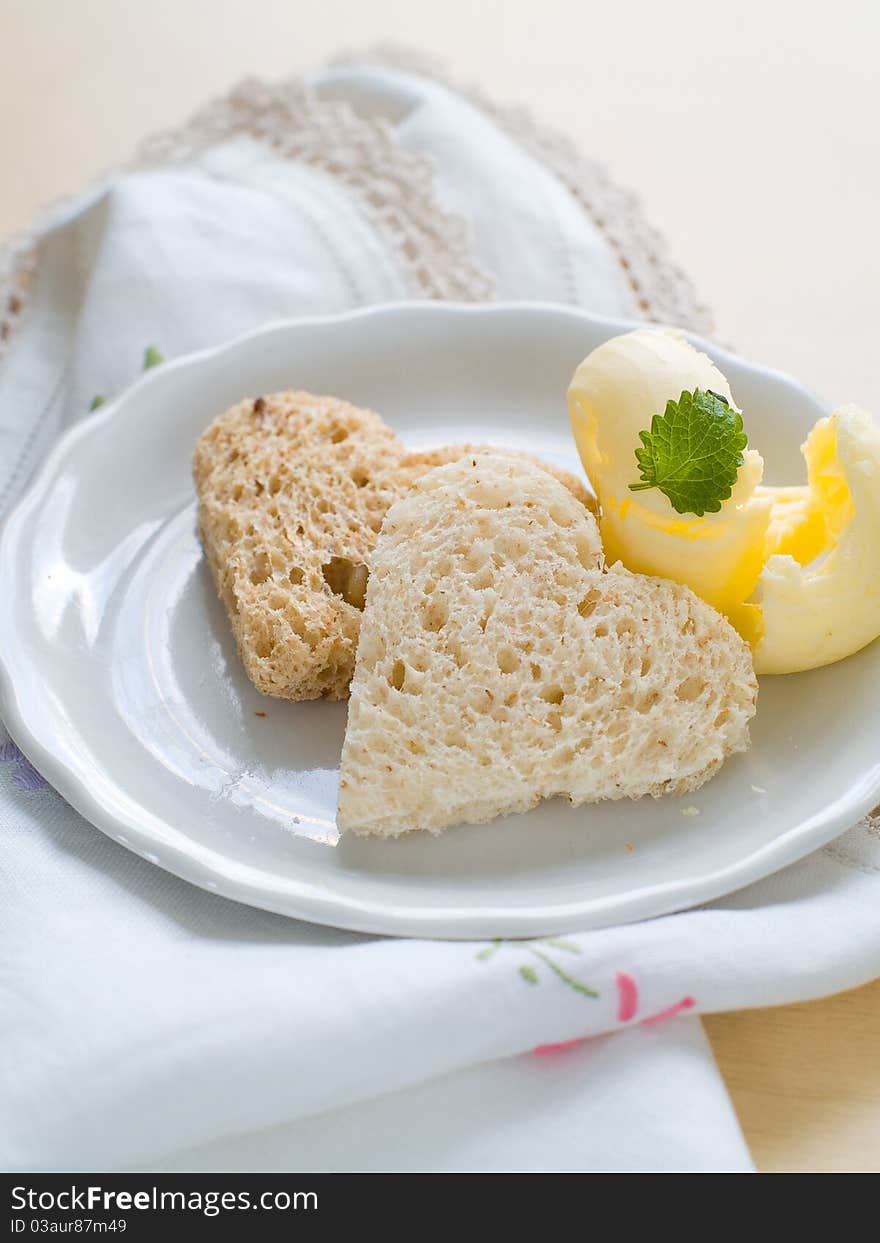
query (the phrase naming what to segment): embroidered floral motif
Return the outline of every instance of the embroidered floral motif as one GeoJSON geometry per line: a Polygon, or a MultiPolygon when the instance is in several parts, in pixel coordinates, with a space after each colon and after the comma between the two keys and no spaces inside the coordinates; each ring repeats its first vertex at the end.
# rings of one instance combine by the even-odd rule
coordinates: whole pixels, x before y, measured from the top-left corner
{"type": "MultiPolygon", "coordinates": [[[[627,972],[619,971],[616,976],[618,999],[617,1019],[622,1024],[628,1023],[636,1017],[639,1004],[639,990],[634,977],[627,972]]],[[[663,1022],[695,1007],[696,1001],[692,996],[686,996],[680,1000],[638,1021],[640,1026],[647,1027],[663,1022]]],[[[586,1036],[564,1041],[537,1045],[532,1051],[536,1055],[542,1056],[571,1050],[585,1043],[591,1037],[586,1036]]]]}
{"type": "Polygon", "coordinates": [[[690,996],[686,996],[679,1001],[665,1008],[660,1011],[641,1020],[641,1026],[649,1026],[666,1020],[672,1018],[685,1011],[693,1008],[696,1004],[695,999],[690,996]]]}
{"type": "MultiPolygon", "coordinates": [[[[489,945],[483,948],[475,957],[480,961],[488,961],[504,946],[517,949],[532,956],[545,966],[565,985],[582,996],[592,999],[599,998],[599,993],[575,978],[558,963],[544,947],[548,946],[557,950],[580,956],[581,951],[577,944],[560,938],[552,937],[536,941],[506,941],[502,939],[496,939],[489,945]]],[[[541,978],[535,967],[530,962],[518,966],[518,973],[525,982],[531,985],[540,984],[541,978]]]]}
{"type": "Polygon", "coordinates": [[[616,976],[616,982],[618,993],[618,1010],[617,1017],[619,1022],[624,1023],[634,1018],[638,1008],[638,990],[636,982],[630,974],[620,970],[616,976]]]}
{"type": "MultiPolygon", "coordinates": [[[[155,367],[161,365],[165,360],[165,358],[156,345],[150,345],[145,348],[143,359],[142,371],[145,372],[155,367]]],[[[107,403],[106,395],[98,393],[92,400],[89,406],[89,412],[92,413],[107,403]]]]}
{"type": "Polygon", "coordinates": [[[12,765],[12,781],[16,788],[26,792],[32,792],[48,788],[48,784],[45,780],[30,763],[15,743],[10,740],[0,743],[0,763],[12,765]]]}
{"type": "MultiPolygon", "coordinates": [[[[564,984],[582,996],[592,999],[599,999],[600,993],[574,977],[549,953],[546,947],[578,956],[582,951],[576,943],[557,937],[549,937],[534,941],[510,941],[499,938],[482,948],[476,955],[477,961],[488,962],[503,948],[515,949],[532,957],[545,966],[564,984]]],[[[672,1018],[695,1007],[697,1001],[689,995],[643,1018],[637,1019],[640,1002],[639,988],[634,977],[626,971],[617,971],[615,978],[617,993],[617,1022],[624,1025],[636,1020],[640,1026],[649,1027],[672,1018]]],[[[589,1039],[589,1035],[564,1041],[536,1045],[532,1051],[536,1055],[547,1055],[574,1049],[589,1039]]],[[[541,976],[531,962],[518,964],[518,974],[525,983],[533,987],[541,982],[541,976]]]]}

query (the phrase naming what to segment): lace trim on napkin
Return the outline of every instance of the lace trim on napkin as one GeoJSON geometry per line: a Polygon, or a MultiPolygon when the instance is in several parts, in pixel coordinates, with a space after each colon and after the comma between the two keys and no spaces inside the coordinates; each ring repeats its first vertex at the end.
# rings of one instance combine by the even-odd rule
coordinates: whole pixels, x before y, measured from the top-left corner
{"type": "Polygon", "coordinates": [[[852,828],[823,849],[823,854],[843,865],[870,874],[880,874],[880,806],[852,828]]]}
{"type": "Polygon", "coordinates": [[[138,149],[131,166],[139,169],[189,162],[210,147],[242,134],[263,142],[284,157],[314,167],[344,183],[398,254],[409,276],[413,297],[483,301],[493,296],[492,280],[472,258],[468,222],[442,209],[434,195],[434,167],[432,159],[406,150],[398,144],[392,125],[383,119],[361,117],[344,101],[320,99],[310,87],[296,79],[275,85],[248,78],[226,95],[202,108],[183,126],[148,138],[138,149]]]}
{"type": "MultiPolygon", "coordinates": [[[[385,119],[361,117],[344,101],[320,99],[308,85],[297,79],[274,85],[248,78],[227,94],[202,108],[180,127],[154,135],[140,144],[132,158],[116,171],[134,171],[189,163],[212,146],[242,134],[264,143],[284,157],[314,167],[343,183],[389,243],[408,276],[411,295],[416,298],[479,301],[493,297],[493,281],[472,256],[468,222],[442,208],[434,195],[434,165],[431,159],[400,147],[392,127],[385,119]]],[[[84,196],[79,194],[61,201],[41,215],[29,233],[0,246],[0,358],[24,309],[28,282],[34,268],[39,238],[56,219],[84,196]]],[[[93,184],[92,190],[108,181],[107,173],[93,184]]]]}
{"type": "Polygon", "coordinates": [[[466,99],[486,115],[538,162],[544,164],[566,187],[604,237],[622,269],[633,298],[637,315],[650,320],[678,325],[708,335],[713,327],[710,310],[700,301],[688,276],[670,259],[665,239],[645,218],[637,195],[612,183],[602,166],[584,157],[567,135],[538,121],[527,108],[498,105],[478,87],[458,84],[449,77],[440,61],[397,44],[382,42],[361,53],[346,53],[331,62],[340,67],[375,65],[427,77],[466,99]]]}
{"type": "Polygon", "coordinates": [[[17,235],[0,246],[0,358],[1,360],[25,306],[28,286],[35,267],[36,245],[29,235],[17,235]]]}

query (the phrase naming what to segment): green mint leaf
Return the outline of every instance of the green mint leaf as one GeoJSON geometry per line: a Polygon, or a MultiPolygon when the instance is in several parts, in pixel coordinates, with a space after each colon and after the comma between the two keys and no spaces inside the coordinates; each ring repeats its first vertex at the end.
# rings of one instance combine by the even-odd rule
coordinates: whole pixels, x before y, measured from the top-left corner
{"type": "Polygon", "coordinates": [[[640,472],[640,481],[629,486],[631,491],[640,491],[656,487],[665,495],[678,513],[692,513],[699,517],[720,510],[722,502],[729,498],[744,460],[743,451],[748,443],[741,416],[721,395],[697,389],[693,393],[683,392],[678,401],[668,400],[664,415],[653,415],[650,430],[638,433],[643,447],[634,451],[640,472]]]}
{"type": "Polygon", "coordinates": [[[145,371],[164,362],[164,357],[155,345],[150,345],[145,349],[143,364],[143,370],[145,371]]]}

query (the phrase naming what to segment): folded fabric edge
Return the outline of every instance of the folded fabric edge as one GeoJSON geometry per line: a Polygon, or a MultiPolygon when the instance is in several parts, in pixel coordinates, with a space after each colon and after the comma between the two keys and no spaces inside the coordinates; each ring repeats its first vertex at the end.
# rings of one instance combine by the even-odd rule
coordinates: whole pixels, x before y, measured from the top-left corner
{"type": "Polygon", "coordinates": [[[706,336],[713,332],[713,317],[708,307],[699,299],[691,279],[671,258],[666,238],[647,220],[637,194],[616,184],[601,164],[586,158],[568,135],[540,121],[529,108],[498,103],[479,86],[456,82],[440,59],[395,42],[382,41],[365,49],[345,52],[329,60],[330,67],[351,68],[365,65],[399,71],[432,81],[465,99],[486,116],[565,186],[606,240],[631,291],[639,316],[651,321],[675,324],[706,336]]]}

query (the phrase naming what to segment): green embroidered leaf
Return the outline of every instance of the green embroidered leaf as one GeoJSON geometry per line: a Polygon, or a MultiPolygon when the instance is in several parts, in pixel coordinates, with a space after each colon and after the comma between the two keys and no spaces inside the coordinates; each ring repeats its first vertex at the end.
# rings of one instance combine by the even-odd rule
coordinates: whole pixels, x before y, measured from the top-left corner
{"type": "Polygon", "coordinates": [[[600,994],[571,976],[548,955],[532,945],[531,952],[543,962],[569,987],[586,997],[597,998],[600,994]]]}
{"type": "Polygon", "coordinates": [[[98,394],[92,400],[89,407],[89,411],[92,412],[96,410],[106,402],[106,398],[102,395],[98,394]]]}
{"type": "Polygon", "coordinates": [[[556,937],[548,937],[543,939],[543,943],[570,953],[580,954],[582,949],[572,942],[556,937]]]}
{"type": "Polygon", "coordinates": [[[164,362],[164,357],[155,345],[150,345],[145,349],[143,364],[143,370],[145,371],[164,362]]]}
{"type": "Polygon", "coordinates": [[[478,961],[486,961],[492,957],[500,948],[502,943],[501,939],[497,939],[477,953],[476,957],[478,961]]]}
{"type": "Polygon", "coordinates": [[[531,984],[539,984],[539,979],[537,973],[530,965],[522,965],[519,969],[519,973],[524,980],[531,984]]]}
{"type": "Polygon", "coordinates": [[[656,487],[665,495],[678,513],[692,513],[701,518],[705,512],[719,512],[722,502],[730,497],[738,472],[744,461],[743,452],[748,443],[741,416],[723,397],[713,392],[696,389],[693,393],[683,392],[678,401],[668,400],[664,415],[653,415],[650,431],[639,432],[643,448],[634,450],[642,481],[629,485],[631,491],[640,491],[656,487]]]}

